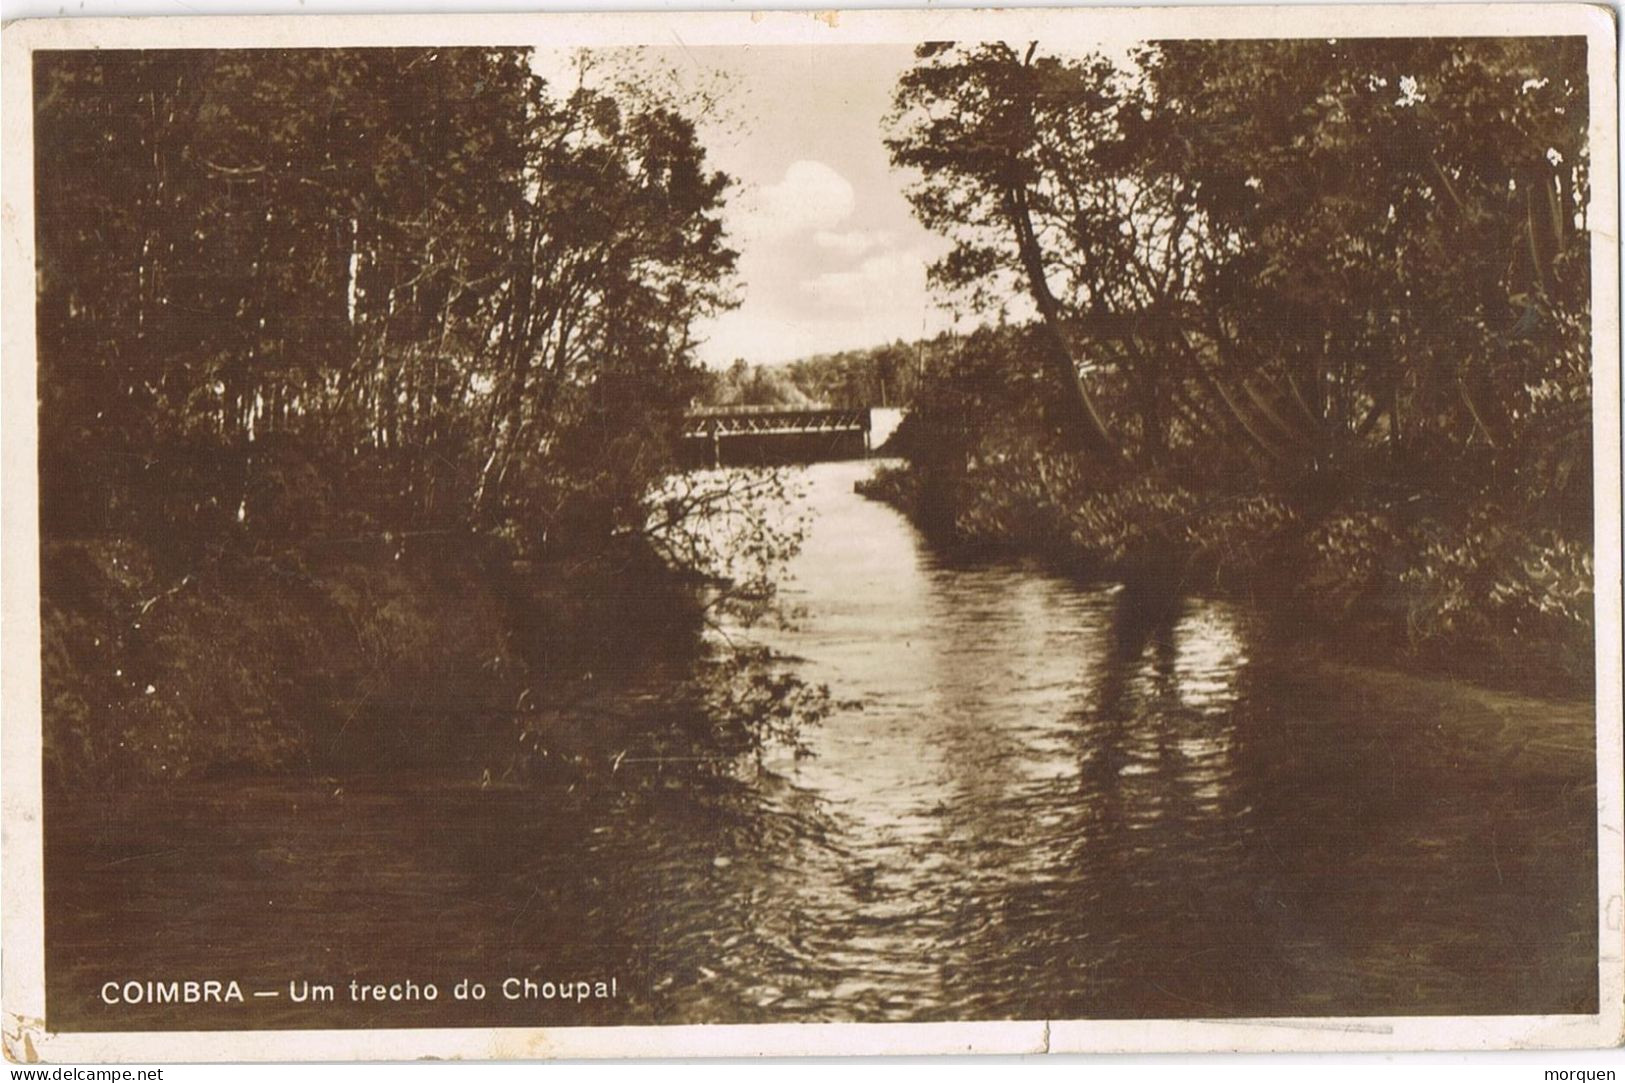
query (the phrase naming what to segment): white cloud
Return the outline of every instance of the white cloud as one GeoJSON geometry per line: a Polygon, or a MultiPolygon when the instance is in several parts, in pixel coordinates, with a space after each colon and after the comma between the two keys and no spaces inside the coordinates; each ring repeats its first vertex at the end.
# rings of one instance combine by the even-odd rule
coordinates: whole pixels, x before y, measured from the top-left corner
{"type": "Polygon", "coordinates": [[[923,297],[926,274],[925,262],[916,254],[909,252],[883,252],[869,257],[853,270],[825,273],[806,280],[803,284],[809,295],[821,305],[841,309],[865,309],[923,297]]]}
{"type": "Polygon", "coordinates": [[[853,213],[856,200],[852,184],[838,172],[822,162],[802,160],[791,164],[780,181],[761,189],[747,205],[740,228],[741,234],[772,240],[781,240],[807,232],[832,230],[853,213]]]}
{"type": "Polygon", "coordinates": [[[894,243],[894,236],[890,231],[878,230],[853,230],[843,231],[821,230],[814,234],[813,240],[818,247],[853,259],[875,249],[888,247],[894,243]]]}

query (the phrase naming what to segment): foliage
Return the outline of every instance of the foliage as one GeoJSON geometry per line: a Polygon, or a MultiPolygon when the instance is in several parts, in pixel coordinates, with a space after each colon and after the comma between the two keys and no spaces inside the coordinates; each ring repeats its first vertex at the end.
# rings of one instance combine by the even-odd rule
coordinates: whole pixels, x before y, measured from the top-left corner
{"type": "Polygon", "coordinates": [[[745,629],[773,612],[778,577],[804,540],[811,523],[793,473],[781,468],[730,468],[671,475],[660,489],[641,535],[666,562],[706,581],[714,626],[724,622],[745,629]]]}
{"type": "MultiPolygon", "coordinates": [[[[524,48],[393,49],[107,51],[42,53],[35,67],[42,526],[49,556],[44,595],[48,740],[53,771],[64,778],[116,774],[174,777],[204,770],[350,762],[360,755],[466,757],[492,734],[511,741],[514,702],[637,660],[653,641],[697,645],[707,611],[692,582],[707,582],[712,620],[767,612],[771,571],[797,544],[799,524],[775,520],[787,491],[781,475],[674,476],[683,412],[708,380],[694,356],[696,321],[730,304],[734,263],[720,220],[731,179],[709,167],[695,121],[714,101],[649,77],[626,52],[584,58],[579,86],[552,88],[536,75],[524,48]]],[[[793,734],[785,715],[767,711],[751,735],[793,734]]]]}
{"type": "Polygon", "coordinates": [[[1590,307],[1585,53],[1578,39],[1152,42],[1127,60],[998,43],[924,45],[899,84],[888,143],[894,162],[917,177],[909,194],[920,220],[956,245],[932,271],[937,286],[993,316],[1031,321],[928,368],[909,423],[920,510],[966,540],[993,538],[1064,552],[1092,567],[1192,583],[1295,578],[1294,600],[1332,621],[1383,621],[1417,649],[1537,636],[1582,659],[1589,636],[1590,307]]]}
{"type": "Polygon", "coordinates": [[[1588,672],[1591,666],[1594,566],[1590,548],[1551,530],[1525,531],[1508,525],[1501,507],[1482,504],[1472,509],[1465,523],[1447,531],[1438,524],[1427,524],[1422,535],[1427,539],[1419,559],[1401,575],[1408,599],[1407,628],[1412,642],[1426,649],[1470,644],[1499,665],[1517,671],[1544,675],[1588,672]]]}
{"type": "Polygon", "coordinates": [[[928,356],[950,348],[951,338],[946,334],[908,344],[900,340],[877,347],[814,355],[783,364],[750,364],[739,358],[726,370],[710,373],[699,399],[708,406],[810,405],[819,404],[837,408],[905,407],[912,401],[928,356]]]}
{"type": "Polygon", "coordinates": [[[796,383],[791,373],[786,367],[778,365],[750,365],[742,359],[736,359],[728,369],[712,373],[700,395],[701,404],[708,406],[785,406],[798,407],[810,405],[816,401],[796,383]]]}
{"type": "Polygon", "coordinates": [[[806,739],[807,731],[829,716],[837,706],[827,686],[810,684],[783,665],[783,660],[767,649],[758,647],[727,652],[709,660],[694,676],[682,694],[692,699],[695,717],[705,722],[710,745],[753,756],[760,761],[769,745],[787,747],[797,759],[813,755],[806,739]]]}
{"type": "Polygon", "coordinates": [[[810,398],[837,408],[887,407],[907,407],[916,392],[920,372],[929,354],[947,345],[947,336],[941,335],[907,344],[900,340],[870,348],[815,355],[788,363],[790,379],[810,398]]]}
{"type": "Polygon", "coordinates": [[[890,145],[895,162],[921,174],[910,195],[923,223],[949,234],[957,246],[933,271],[939,284],[987,305],[1027,291],[1043,330],[1041,356],[1059,375],[1050,397],[1101,445],[1151,463],[1193,441],[1254,471],[1369,470],[1368,451],[1379,450],[1407,470],[1444,465],[1483,473],[1524,434],[1538,387],[1563,400],[1585,395],[1588,298],[1584,47],[1568,40],[1509,39],[1492,42],[1169,42],[1147,48],[1128,66],[1096,56],[1056,57],[1000,44],[926,47],[899,87],[890,145]],[[1130,392],[1107,412],[1096,401],[1113,378],[1130,392]]]}
{"type": "Polygon", "coordinates": [[[525,667],[509,646],[503,603],[478,565],[406,553],[401,559],[343,559],[307,564],[257,558],[228,560],[172,580],[140,545],[118,542],[50,542],[43,559],[45,758],[49,776],[59,780],[174,778],[221,770],[445,759],[479,744],[482,724],[512,702],[511,682],[525,667]]]}
{"type": "MultiPolygon", "coordinates": [[[[694,389],[693,320],[725,304],[734,255],[723,241],[719,212],[729,178],[707,169],[693,124],[664,99],[580,88],[559,96],[531,73],[525,50],[323,50],[52,53],[37,67],[42,477],[48,531],[169,530],[174,522],[197,522],[196,546],[230,533],[288,530],[288,507],[262,508],[254,494],[287,488],[272,457],[312,464],[339,508],[359,508],[386,528],[470,522],[509,533],[524,550],[582,547],[641,520],[640,498],[664,472],[679,416],[694,389]]],[[[290,524],[306,536],[331,524],[290,524]]]]}

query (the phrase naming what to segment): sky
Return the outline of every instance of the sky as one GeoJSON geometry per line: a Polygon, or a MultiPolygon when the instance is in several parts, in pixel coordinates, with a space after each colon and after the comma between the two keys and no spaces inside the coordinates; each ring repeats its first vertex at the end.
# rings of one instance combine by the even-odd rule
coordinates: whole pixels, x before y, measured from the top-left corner
{"type": "MultiPolygon", "coordinates": [[[[918,225],[903,193],[909,178],[891,169],[883,141],[883,123],[897,78],[913,61],[909,45],[816,47],[748,46],[647,48],[637,62],[656,78],[675,79],[685,89],[716,87],[721,107],[699,125],[710,165],[738,179],[723,216],[734,246],[739,252],[739,307],[701,325],[701,360],[720,368],[739,358],[761,364],[938,333],[951,321],[926,290],[926,266],[946,250],[947,242],[918,225]]],[[[573,55],[538,51],[534,67],[557,86],[573,86],[577,78],[573,55]]]]}

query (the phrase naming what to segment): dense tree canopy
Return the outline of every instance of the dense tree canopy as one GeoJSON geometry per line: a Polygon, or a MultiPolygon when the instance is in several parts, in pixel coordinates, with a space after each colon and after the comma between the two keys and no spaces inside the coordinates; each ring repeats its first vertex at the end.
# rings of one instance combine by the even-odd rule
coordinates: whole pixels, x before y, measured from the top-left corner
{"type": "Polygon", "coordinates": [[[530,69],[524,50],[326,50],[43,53],[36,65],[42,453],[47,527],[71,532],[183,519],[211,530],[318,530],[311,517],[359,510],[396,527],[461,522],[516,528],[526,544],[562,544],[636,521],[696,376],[690,332],[696,318],[724,304],[733,263],[718,217],[728,178],[708,169],[692,123],[668,102],[588,89],[554,95],[530,69]]]}
{"type": "Polygon", "coordinates": [[[991,317],[1033,319],[1033,333],[980,344],[976,362],[933,369],[915,423],[952,426],[964,403],[986,399],[988,381],[1022,381],[1035,364],[1048,375],[1023,400],[1039,408],[1025,445],[960,435],[972,474],[955,492],[1021,494],[1059,516],[1057,530],[1113,563],[1131,554],[1242,563],[1281,558],[1290,537],[1330,571],[1303,573],[1321,599],[1358,597],[1403,618],[1412,636],[1497,619],[1516,636],[1589,625],[1590,339],[1588,101],[1583,39],[1328,40],[1152,42],[1128,56],[1054,55],[1035,43],[927,44],[898,86],[888,142],[894,163],[916,176],[909,196],[921,221],[955,242],[932,278],[991,317]]]}
{"type": "Polygon", "coordinates": [[[1137,448],[1149,455],[1213,429],[1267,461],[1324,461],[1379,446],[1412,462],[1513,445],[1516,429],[1544,424],[1548,411],[1585,400],[1587,262],[1584,43],[1576,38],[1471,42],[1168,42],[1142,49],[1131,63],[1046,55],[1035,45],[926,46],[899,86],[891,147],[895,162],[922,175],[911,196],[922,221],[958,242],[934,271],[937,282],[988,304],[1025,292],[1047,331],[1062,390],[1079,407],[1072,422],[1097,447],[1137,448]],[[1134,392],[1107,412],[1092,401],[1115,378],[1134,392]],[[1093,365],[1103,376],[1073,378],[1093,365]]]}

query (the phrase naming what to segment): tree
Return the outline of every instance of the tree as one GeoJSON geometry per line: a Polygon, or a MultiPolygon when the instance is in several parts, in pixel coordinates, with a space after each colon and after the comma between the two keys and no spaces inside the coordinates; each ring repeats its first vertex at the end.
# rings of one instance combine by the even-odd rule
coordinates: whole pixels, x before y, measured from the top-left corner
{"type": "Polygon", "coordinates": [[[1057,106],[1069,116],[1085,116],[1100,105],[1083,82],[1072,80],[1068,89],[1087,91],[1082,98],[1062,99],[1053,94],[1055,84],[1072,73],[1051,59],[1037,57],[1035,45],[1021,52],[1002,42],[963,48],[927,43],[916,52],[921,62],[904,74],[897,89],[892,126],[902,133],[886,141],[894,164],[919,171],[923,179],[908,195],[924,225],[953,234],[959,243],[932,271],[934,280],[954,288],[1019,271],[1044,325],[1047,357],[1069,411],[1069,432],[1097,453],[1114,451],[1117,443],[1084,381],[1064,327],[1066,315],[1050,284],[1049,265],[1033,212],[1035,189],[1042,181],[1037,149],[1039,127],[1057,106]]]}
{"type": "Polygon", "coordinates": [[[1141,107],[1155,115],[1142,144],[1156,150],[1150,169],[1188,176],[1211,242],[1204,250],[1201,336],[1256,395],[1259,420],[1277,441],[1298,443],[1345,461],[1379,447],[1404,471],[1464,461],[1515,440],[1511,427],[1534,410],[1531,392],[1554,378],[1583,395],[1585,343],[1575,332],[1588,316],[1589,288],[1583,223],[1587,196],[1584,46],[1558,39],[1469,42],[1163,43],[1148,55],[1141,107]]]}
{"type": "Polygon", "coordinates": [[[708,169],[692,123],[669,97],[580,89],[558,96],[535,75],[520,48],[52,53],[37,64],[42,455],[47,527],[74,531],[164,529],[178,518],[197,523],[196,542],[231,534],[309,536],[357,514],[385,527],[448,528],[471,521],[539,547],[563,520],[602,531],[630,519],[669,459],[669,443],[695,377],[691,329],[697,317],[727,303],[732,262],[718,216],[727,178],[708,169]]]}
{"type": "Polygon", "coordinates": [[[920,171],[911,197],[920,220],[957,241],[933,273],[938,284],[1001,307],[1015,291],[1029,293],[1049,344],[1046,355],[1089,445],[1112,444],[1152,463],[1197,445],[1265,471],[1358,474],[1361,483],[1400,472],[1482,459],[1481,450],[1511,447],[1511,427],[1541,411],[1538,400],[1581,401],[1587,292],[1583,215],[1587,196],[1583,46],[1555,39],[1472,42],[1169,42],[1144,48],[1126,65],[1097,56],[1047,57],[1033,44],[926,45],[899,85],[890,146],[895,164],[920,171]]]}

